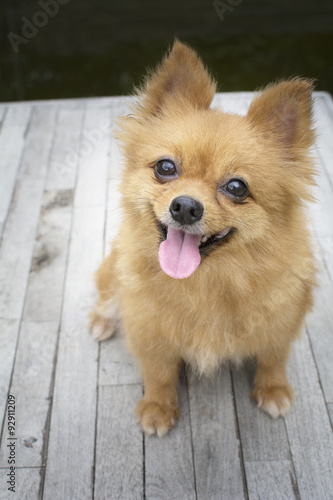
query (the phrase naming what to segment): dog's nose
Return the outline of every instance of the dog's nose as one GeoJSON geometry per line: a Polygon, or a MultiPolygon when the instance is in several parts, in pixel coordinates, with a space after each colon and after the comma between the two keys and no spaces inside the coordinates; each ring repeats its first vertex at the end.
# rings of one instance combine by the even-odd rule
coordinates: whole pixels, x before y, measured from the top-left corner
{"type": "Polygon", "coordinates": [[[204,211],[204,207],[201,202],[193,198],[185,196],[181,196],[174,198],[170,205],[169,210],[174,220],[184,225],[189,225],[195,223],[201,219],[204,211]]]}

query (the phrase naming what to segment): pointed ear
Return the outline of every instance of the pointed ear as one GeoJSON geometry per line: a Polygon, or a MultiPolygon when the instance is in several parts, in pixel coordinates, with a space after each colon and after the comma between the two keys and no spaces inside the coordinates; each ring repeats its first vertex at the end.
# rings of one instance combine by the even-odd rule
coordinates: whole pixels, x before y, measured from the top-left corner
{"type": "Polygon", "coordinates": [[[248,112],[248,118],[255,126],[260,127],[263,133],[269,135],[276,140],[287,149],[302,148],[309,148],[314,142],[314,133],[311,129],[312,123],[312,100],[313,82],[309,80],[301,78],[294,78],[288,81],[283,81],[277,84],[269,86],[257,97],[253,101],[248,112]]]}
{"type": "Polygon", "coordinates": [[[140,113],[151,115],[155,115],[161,112],[164,106],[173,101],[190,105],[197,108],[208,108],[213,98],[216,91],[216,84],[207,71],[197,54],[190,48],[186,45],[176,40],[170,53],[165,57],[160,65],[155,72],[148,76],[144,87],[141,93],[141,106],[140,113]]]}

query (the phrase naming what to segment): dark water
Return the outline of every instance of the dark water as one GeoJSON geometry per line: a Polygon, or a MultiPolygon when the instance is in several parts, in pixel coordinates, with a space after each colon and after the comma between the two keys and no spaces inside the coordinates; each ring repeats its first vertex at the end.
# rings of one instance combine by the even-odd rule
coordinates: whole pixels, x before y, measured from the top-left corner
{"type": "Polygon", "coordinates": [[[44,10],[39,2],[6,0],[0,7],[2,22],[0,66],[0,101],[115,95],[128,94],[140,83],[147,67],[154,67],[176,36],[196,48],[220,84],[220,91],[253,90],[273,80],[296,75],[308,76],[317,79],[317,89],[333,92],[333,2],[304,0],[300,2],[246,0],[224,12],[222,21],[213,2],[201,0],[161,3],[149,1],[120,0],[39,0],[47,3],[44,10]]]}

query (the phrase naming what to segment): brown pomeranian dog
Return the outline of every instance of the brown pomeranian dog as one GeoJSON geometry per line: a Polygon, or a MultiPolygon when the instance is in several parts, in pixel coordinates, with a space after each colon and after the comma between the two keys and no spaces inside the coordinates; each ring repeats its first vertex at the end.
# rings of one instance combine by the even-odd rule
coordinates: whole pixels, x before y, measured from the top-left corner
{"type": "Polygon", "coordinates": [[[217,87],[196,53],[186,45],[177,41],[155,72],[150,74],[129,115],[121,119],[118,136],[122,144],[125,160],[122,184],[123,221],[110,255],[105,259],[96,275],[99,299],[91,315],[91,327],[96,340],[110,338],[122,320],[125,329],[128,347],[141,363],[144,385],[144,395],[137,408],[137,414],[145,433],[162,436],[174,425],[179,414],[176,387],[182,360],[194,367],[198,373],[211,374],[224,361],[239,362],[247,358],[255,358],[257,363],[253,395],[259,406],[273,417],[283,416],[290,410],[293,393],[286,376],[286,365],[291,343],[299,334],[306,313],[311,307],[315,271],[303,203],[311,198],[310,189],[315,171],[309,149],[315,140],[312,125],[312,83],[305,79],[296,78],[269,86],[254,99],[245,117],[209,108],[217,87]]]}

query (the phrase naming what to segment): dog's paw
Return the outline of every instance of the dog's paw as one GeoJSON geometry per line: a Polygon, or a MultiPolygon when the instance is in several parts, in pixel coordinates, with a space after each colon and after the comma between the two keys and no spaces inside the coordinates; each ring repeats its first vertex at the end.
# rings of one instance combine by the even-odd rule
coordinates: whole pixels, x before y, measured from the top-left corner
{"type": "Polygon", "coordinates": [[[114,298],[113,298],[108,301],[102,304],[97,305],[94,309],[90,314],[90,328],[92,331],[93,338],[98,341],[102,341],[108,339],[113,336],[118,327],[120,323],[120,317],[118,304],[114,298]]]}
{"type": "Polygon", "coordinates": [[[136,412],[144,432],[149,435],[157,434],[160,437],[164,436],[175,424],[179,416],[178,408],[160,404],[159,403],[142,399],[137,406],[136,412]]]}
{"type": "Polygon", "coordinates": [[[292,388],[288,385],[281,386],[277,386],[260,388],[255,388],[251,396],[256,400],[258,404],[258,408],[263,410],[270,415],[274,419],[280,416],[284,416],[290,411],[293,398],[293,392],[292,388]]]}
{"type": "Polygon", "coordinates": [[[93,311],[90,316],[90,327],[92,331],[93,338],[98,341],[102,341],[112,337],[115,332],[116,328],[114,324],[109,320],[100,316],[93,311]]]}

